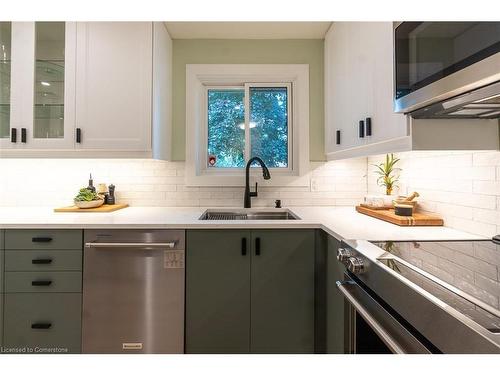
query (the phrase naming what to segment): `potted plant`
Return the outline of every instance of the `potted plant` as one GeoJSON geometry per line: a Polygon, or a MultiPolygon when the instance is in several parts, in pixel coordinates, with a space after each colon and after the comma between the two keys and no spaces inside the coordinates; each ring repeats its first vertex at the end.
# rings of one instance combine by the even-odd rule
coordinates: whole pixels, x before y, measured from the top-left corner
{"type": "Polygon", "coordinates": [[[394,154],[386,154],[385,162],[378,164],[372,164],[378,169],[374,172],[379,175],[377,179],[377,184],[380,186],[384,186],[386,190],[386,195],[392,195],[393,189],[395,187],[399,177],[395,172],[400,170],[400,168],[395,168],[396,164],[400,159],[394,157],[394,154]]]}
{"type": "Polygon", "coordinates": [[[76,206],[82,209],[99,207],[104,204],[104,200],[102,197],[92,190],[87,188],[83,188],[79,190],[78,195],[74,198],[74,202],[76,206]]]}

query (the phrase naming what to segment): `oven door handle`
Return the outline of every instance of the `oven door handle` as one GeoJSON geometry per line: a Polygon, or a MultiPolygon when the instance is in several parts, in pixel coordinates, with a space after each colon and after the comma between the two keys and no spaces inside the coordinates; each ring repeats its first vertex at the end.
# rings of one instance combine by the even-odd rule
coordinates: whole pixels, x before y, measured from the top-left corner
{"type": "Polygon", "coordinates": [[[336,285],[338,289],[345,298],[366,322],[375,332],[379,337],[389,348],[393,353],[400,354],[404,354],[408,352],[396,342],[390,334],[370,313],[356,298],[348,289],[351,288],[362,288],[353,281],[337,281],[336,285]]]}

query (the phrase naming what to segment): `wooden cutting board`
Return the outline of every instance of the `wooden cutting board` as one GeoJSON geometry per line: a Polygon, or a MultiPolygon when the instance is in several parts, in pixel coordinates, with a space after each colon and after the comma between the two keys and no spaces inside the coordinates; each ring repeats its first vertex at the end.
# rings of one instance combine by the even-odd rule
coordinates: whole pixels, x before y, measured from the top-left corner
{"type": "Polygon", "coordinates": [[[424,213],[414,212],[412,216],[399,216],[394,213],[394,209],[382,210],[375,210],[360,206],[356,206],[356,211],[363,214],[382,220],[401,226],[443,226],[443,219],[437,216],[425,214],[424,213]]]}
{"type": "Polygon", "coordinates": [[[101,206],[94,208],[82,209],[76,206],[72,206],[57,208],[54,209],[54,212],[77,212],[81,213],[88,212],[111,212],[119,210],[128,207],[128,204],[117,204],[111,205],[105,204],[101,206]]]}

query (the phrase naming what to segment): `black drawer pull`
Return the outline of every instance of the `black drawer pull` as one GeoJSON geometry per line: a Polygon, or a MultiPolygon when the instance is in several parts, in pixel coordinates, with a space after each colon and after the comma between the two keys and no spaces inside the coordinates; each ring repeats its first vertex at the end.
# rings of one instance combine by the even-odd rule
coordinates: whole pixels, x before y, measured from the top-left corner
{"type": "Polygon", "coordinates": [[[17,130],[16,128],[12,128],[11,131],[11,141],[12,143],[16,143],[17,141],[17,130]]]}
{"type": "Polygon", "coordinates": [[[76,128],[76,143],[81,143],[81,128],[76,128]]]}
{"type": "Polygon", "coordinates": [[[359,123],[359,138],[364,138],[365,134],[365,125],[363,120],[360,120],[359,123]]]}
{"type": "Polygon", "coordinates": [[[255,241],[255,255],[260,256],[261,252],[261,245],[260,247],[261,243],[260,238],[257,237],[255,241]]]}
{"type": "Polygon", "coordinates": [[[40,258],[38,259],[32,259],[32,264],[48,264],[52,263],[52,259],[50,258],[40,258]]]}
{"type": "Polygon", "coordinates": [[[45,243],[53,241],[51,237],[33,237],[32,240],[32,242],[39,242],[39,243],[41,242],[45,243]]]}
{"type": "Polygon", "coordinates": [[[27,132],[26,128],[21,128],[21,141],[22,143],[26,143],[27,139],[27,132]]]}
{"type": "Polygon", "coordinates": [[[366,127],[366,136],[372,136],[372,127],[371,118],[369,117],[367,117],[365,121],[366,127]]]}
{"type": "Polygon", "coordinates": [[[50,329],[52,325],[51,323],[32,323],[31,326],[32,329],[50,329]]]}
{"type": "Polygon", "coordinates": [[[242,256],[246,256],[247,252],[247,242],[246,238],[242,238],[241,245],[241,252],[242,256]]]}
{"type": "Polygon", "coordinates": [[[35,280],[31,282],[32,287],[33,286],[49,286],[53,283],[52,282],[51,280],[35,280]]]}

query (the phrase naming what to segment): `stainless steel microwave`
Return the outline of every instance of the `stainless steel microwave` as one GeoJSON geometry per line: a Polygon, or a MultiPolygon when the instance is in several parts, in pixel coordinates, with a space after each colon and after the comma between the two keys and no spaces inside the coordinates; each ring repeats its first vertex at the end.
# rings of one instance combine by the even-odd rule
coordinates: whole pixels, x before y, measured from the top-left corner
{"type": "Polygon", "coordinates": [[[415,118],[500,118],[500,22],[400,22],[394,24],[394,112],[408,113],[415,118]]]}

